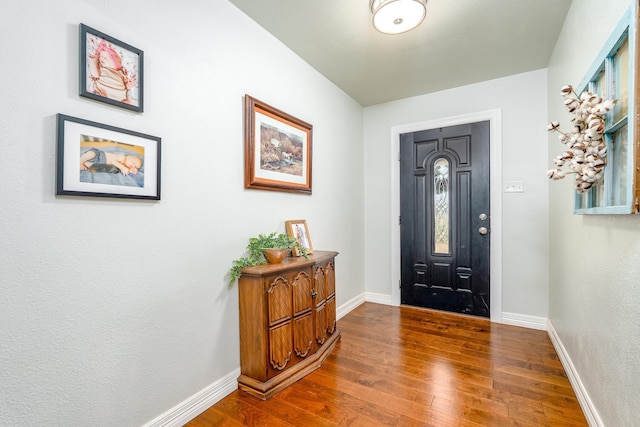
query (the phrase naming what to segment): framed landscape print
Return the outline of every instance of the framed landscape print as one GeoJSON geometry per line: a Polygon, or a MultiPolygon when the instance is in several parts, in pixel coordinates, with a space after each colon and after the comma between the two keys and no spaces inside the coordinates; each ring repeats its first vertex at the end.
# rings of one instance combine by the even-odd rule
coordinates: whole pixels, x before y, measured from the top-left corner
{"type": "MultiPolygon", "coordinates": [[[[306,248],[309,254],[313,252],[313,247],[311,241],[310,235],[308,229],[306,220],[285,220],[285,226],[288,236],[296,238],[302,247],[306,248]]],[[[302,255],[298,249],[294,247],[293,252],[295,256],[300,256],[302,255]]]]}
{"type": "Polygon", "coordinates": [[[160,200],[161,154],[161,138],[69,116],[57,114],[57,181],[56,195],[65,195],[126,198],[160,200]]]}
{"type": "Polygon", "coordinates": [[[312,125],[279,110],[246,94],[245,97],[245,188],[312,194],[312,125]]]}
{"type": "Polygon", "coordinates": [[[92,99],[123,108],[138,112],[143,112],[143,51],[80,23],[80,96],[92,99]]]}

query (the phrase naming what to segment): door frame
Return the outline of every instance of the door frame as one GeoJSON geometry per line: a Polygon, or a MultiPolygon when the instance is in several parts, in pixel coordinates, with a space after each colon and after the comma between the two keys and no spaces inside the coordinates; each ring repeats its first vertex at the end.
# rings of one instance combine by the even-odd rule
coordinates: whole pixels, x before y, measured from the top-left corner
{"type": "Polygon", "coordinates": [[[490,121],[490,230],[490,318],[492,322],[502,323],[502,128],[501,123],[502,109],[493,109],[464,115],[445,117],[427,121],[399,125],[391,128],[391,223],[391,244],[392,248],[391,273],[391,297],[393,305],[399,306],[401,299],[400,286],[401,274],[400,251],[400,164],[399,160],[400,146],[400,135],[406,133],[484,121],[490,121]]]}

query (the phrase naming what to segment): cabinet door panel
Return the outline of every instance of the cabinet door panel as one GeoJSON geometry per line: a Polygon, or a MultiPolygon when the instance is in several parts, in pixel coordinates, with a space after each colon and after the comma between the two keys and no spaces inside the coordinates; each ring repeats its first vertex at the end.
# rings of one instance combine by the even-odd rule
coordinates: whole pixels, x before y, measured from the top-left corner
{"type": "Polygon", "coordinates": [[[327,313],[326,308],[326,304],[322,304],[316,308],[316,342],[321,345],[326,341],[327,335],[326,325],[327,321],[326,319],[327,313]]]}
{"type": "Polygon", "coordinates": [[[286,279],[281,276],[277,276],[267,282],[268,307],[269,317],[269,326],[273,325],[291,318],[291,299],[292,292],[290,284],[286,279]]]}
{"type": "Polygon", "coordinates": [[[326,318],[326,329],[329,334],[333,334],[336,329],[336,302],[335,298],[329,298],[326,303],[326,309],[327,313],[326,318]]]}
{"type": "Polygon", "coordinates": [[[325,272],[323,266],[316,266],[314,273],[314,282],[316,293],[316,304],[321,304],[325,300],[326,296],[326,287],[325,272]]]}
{"type": "Polygon", "coordinates": [[[326,295],[327,298],[329,298],[336,293],[335,286],[335,279],[334,264],[330,262],[326,264],[325,271],[326,295]]]}
{"type": "Polygon", "coordinates": [[[296,317],[293,322],[293,329],[294,349],[296,356],[303,358],[307,356],[312,348],[313,344],[313,322],[312,313],[310,311],[305,315],[296,317]]]}
{"type": "Polygon", "coordinates": [[[292,323],[288,322],[269,330],[269,336],[270,362],[272,368],[280,371],[284,369],[289,361],[291,356],[292,343],[291,324],[292,323]]]}
{"type": "Polygon", "coordinates": [[[310,275],[305,271],[301,271],[296,277],[293,282],[293,315],[296,316],[306,311],[310,311],[313,306],[312,291],[313,284],[310,275]]]}

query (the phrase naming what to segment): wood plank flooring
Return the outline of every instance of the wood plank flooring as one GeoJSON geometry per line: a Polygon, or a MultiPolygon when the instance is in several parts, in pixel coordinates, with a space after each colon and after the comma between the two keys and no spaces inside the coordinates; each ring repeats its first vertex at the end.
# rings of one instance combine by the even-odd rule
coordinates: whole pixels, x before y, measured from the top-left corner
{"type": "Polygon", "coordinates": [[[188,427],[229,426],[291,426],[300,427],[323,426],[475,426],[588,426],[561,364],[546,332],[492,323],[485,319],[406,307],[393,307],[366,302],[338,321],[343,338],[320,368],[265,402],[237,390],[188,423],[188,427]]]}

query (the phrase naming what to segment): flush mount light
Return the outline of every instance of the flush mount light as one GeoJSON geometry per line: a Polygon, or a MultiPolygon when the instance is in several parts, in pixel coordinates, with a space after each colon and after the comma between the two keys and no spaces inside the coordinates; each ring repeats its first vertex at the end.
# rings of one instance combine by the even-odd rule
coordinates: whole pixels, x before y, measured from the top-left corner
{"type": "Polygon", "coordinates": [[[427,0],[370,0],[370,8],[373,15],[373,25],[380,32],[388,34],[397,34],[406,32],[418,26],[424,19],[426,15],[426,6],[427,0]]]}

